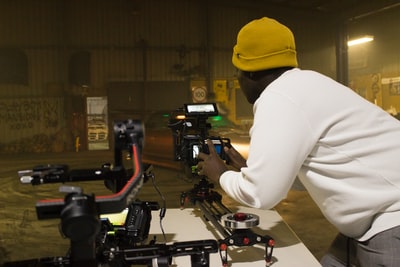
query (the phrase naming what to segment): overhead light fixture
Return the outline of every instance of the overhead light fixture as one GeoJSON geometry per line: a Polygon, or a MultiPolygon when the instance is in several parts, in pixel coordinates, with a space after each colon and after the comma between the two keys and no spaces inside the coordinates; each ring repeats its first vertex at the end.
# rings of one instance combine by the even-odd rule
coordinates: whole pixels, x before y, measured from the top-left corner
{"type": "Polygon", "coordinates": [[[374,40],[374,37],[369,35],[365,36],[355,39],[351,40],[350,39],[347,43],[347,44],[350,48],[350,46],[358,45],[363,43],[370,42],[374,40]]]}

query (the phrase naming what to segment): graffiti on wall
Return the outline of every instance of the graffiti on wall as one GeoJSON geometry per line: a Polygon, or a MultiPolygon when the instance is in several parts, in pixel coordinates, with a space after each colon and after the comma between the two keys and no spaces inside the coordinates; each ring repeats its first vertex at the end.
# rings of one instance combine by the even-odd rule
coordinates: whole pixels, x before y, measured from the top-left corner
{"type": "Polygon", "coordinates": [[[35,124],[41,124],[42,127],[47,128],[57,128],[59,124],[60,111],[59,107],[60,103],[54,99],[23,99],[21,100],[0,100],[0,123],[9,130],[13,130],[30,129],[34,128],[35,124]]]}
{"type": "Polygon", "coordinates": [[[0,122],[1,126],[0,135],[1,145],[0,150],[10,152],[33,151],[31,152],[52,151],[55,142],[60,143],[60,138],[57,137],[61,131],[63,124],[63,100],[60,98],[25,98],[21,99],[6,99],[0,100],[0,122]]]}

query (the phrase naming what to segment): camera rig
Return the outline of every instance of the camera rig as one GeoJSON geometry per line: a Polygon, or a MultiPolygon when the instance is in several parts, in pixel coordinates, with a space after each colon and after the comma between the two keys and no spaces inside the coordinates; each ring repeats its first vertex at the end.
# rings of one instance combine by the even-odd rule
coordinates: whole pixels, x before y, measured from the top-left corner
{"type": "Polygon", "coordinates": [[[273,238],[267,235],[261,236],[254,233],[251,228],[259,224],[259,218],[257,215],[244,213],[234,213],[222,203],[222,196],[217,192],[213,190],[214,185],[207,180],[207,177],[197,175],[196,166],[198,162],[197,156],[199,152],[208,153],[208,147],[205,141],[207,139],[212,141],[220,157],[228,163],[228,158],[225,157],[224,146],[231,147],[230,140],[217,136],[209,136],[209,131],[213,127],[206,121],[209,117],[218,115],[217,107],[215,103],[199,103],[195,104],[184,104],[183,108],[177,110],[178,114],[173,114],[170,119],[169,126],[172,130],[174,145],[174,159],[178,161],[183,161],[190,167],[191,175],[200,178],[199,183],[195,184],[192,190],[182,193],[180,201],[182,208],[186,202],[190,202],[199,208],[207,221],[211,222],[215,228],[224,238],[219,240],[219,252],[224,267],[228,265],[228,246],[251,246],[257,244],[265,244],[265,262],[267,266],[271,265],[273,261],[272,254],[275,242],[273,238]]]}
{"type": "Polygon", "coordinates": [[[195,103],[193,104],[184,104],[183,108],[180,108],[173,112],[169,122],[168,127],[172,130],[174,153],[173,157],[175,161],[182,161],[189,169],[189,174],[195,177],[197,173],[194,167],[197,165],[198,161],[197,157],[200,152],[208,153],[208,147],[205,140],[211,140],[221,158],[225,160],[224,146],[230,146],[230,139],[217,136],[210,136],[209,131],[212,126],[207,120],[210,117],[219,115],[216,103],[195,103]]]}
{"type": "MultiPolygon", "coordinates": [[[[111,266],[120,267],[138,265],[168,267],[173,257],[190,255],[192,267],[209,267],[209,254],[218,252],[218,246],[216,240],[201,240],[181,242],[176,242],[172,244],[158,243],[154,239],[145,245],[149,232],[152,210],[158,210],[161,206],[156,202],[147,202],[137,201],[135,197],[146,180],[153,175],[149,168],[145,172],[141,163],[141,154],[143,138],[143,126],[139,120],[115,121],[114,126],[115,147],[114,152],[114,166],[108,163],[97,169],[69,170],[67,165],[42,165],[29,170],[19,172],[21,182],[35,185],[47,183],[61,183],[77,181],[103,180],[106,187],[115,194],[102,196],[94,196],[94,194],[84,194],[82,188],[71,186],[61,186],[60,191],[66,193],[65,199],[59,199],[39,200],[36,205],[36,211],[39,220],[61,218],[61,231],[64,236],[70,239],[70,249],[66,256],[59,256],[5,263],[4,267],[17,266],[59,266],[86,267],[111,266]],[[100,215],[123,212],[121,211],[128,210],[125,222],[121,225],[115,225],[106,218],[100,218],[100,215]],[[132,168],[127,169],[123,163],[123,152],[127,153],[132,161],[132,168]],[[158,265],[154,265],[155,259],[158,265]]],[[[160,211],[165,215],[165,208],[160,211]]]]}

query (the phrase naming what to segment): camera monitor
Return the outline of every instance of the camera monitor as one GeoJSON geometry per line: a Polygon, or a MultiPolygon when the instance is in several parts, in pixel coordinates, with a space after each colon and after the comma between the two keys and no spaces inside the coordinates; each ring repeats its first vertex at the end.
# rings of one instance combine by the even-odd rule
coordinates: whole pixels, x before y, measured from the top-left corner
{"type": "MultiPolygon", "coordinates": [[[[203,153],[209,154],[209,150],[205,139],[204,143],[201,144],[197,143],[193,143],[192,148],[192,159],[190,160],[194,160],[197,159],[200,152],[205,152],[203,153]]],[[[223,152],[223,141],[220,139],[210,139],[214,145],[215,149],[217,153],[220,157],[224,157],[223,152]]]]}
{"type": "Polygon", "coordinates": [[[216,116],[218,115],[218,111],[215,103],[198,103],[194,104],[184,104],[185,111],[185,115],[188,116],[208,116],[206,117],[212,116],[216,116]]]}

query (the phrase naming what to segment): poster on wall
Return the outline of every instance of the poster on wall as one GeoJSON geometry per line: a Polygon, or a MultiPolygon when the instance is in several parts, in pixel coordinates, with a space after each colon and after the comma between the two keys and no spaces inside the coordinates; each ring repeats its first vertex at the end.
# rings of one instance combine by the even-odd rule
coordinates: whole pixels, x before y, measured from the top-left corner
{"type": "Polygon", "coordinates": [[[87,127],[88,149],[91,150],[109,150],[109,135],[108,122],[107,101],[107,97],[87,97],[87,127]]]}

